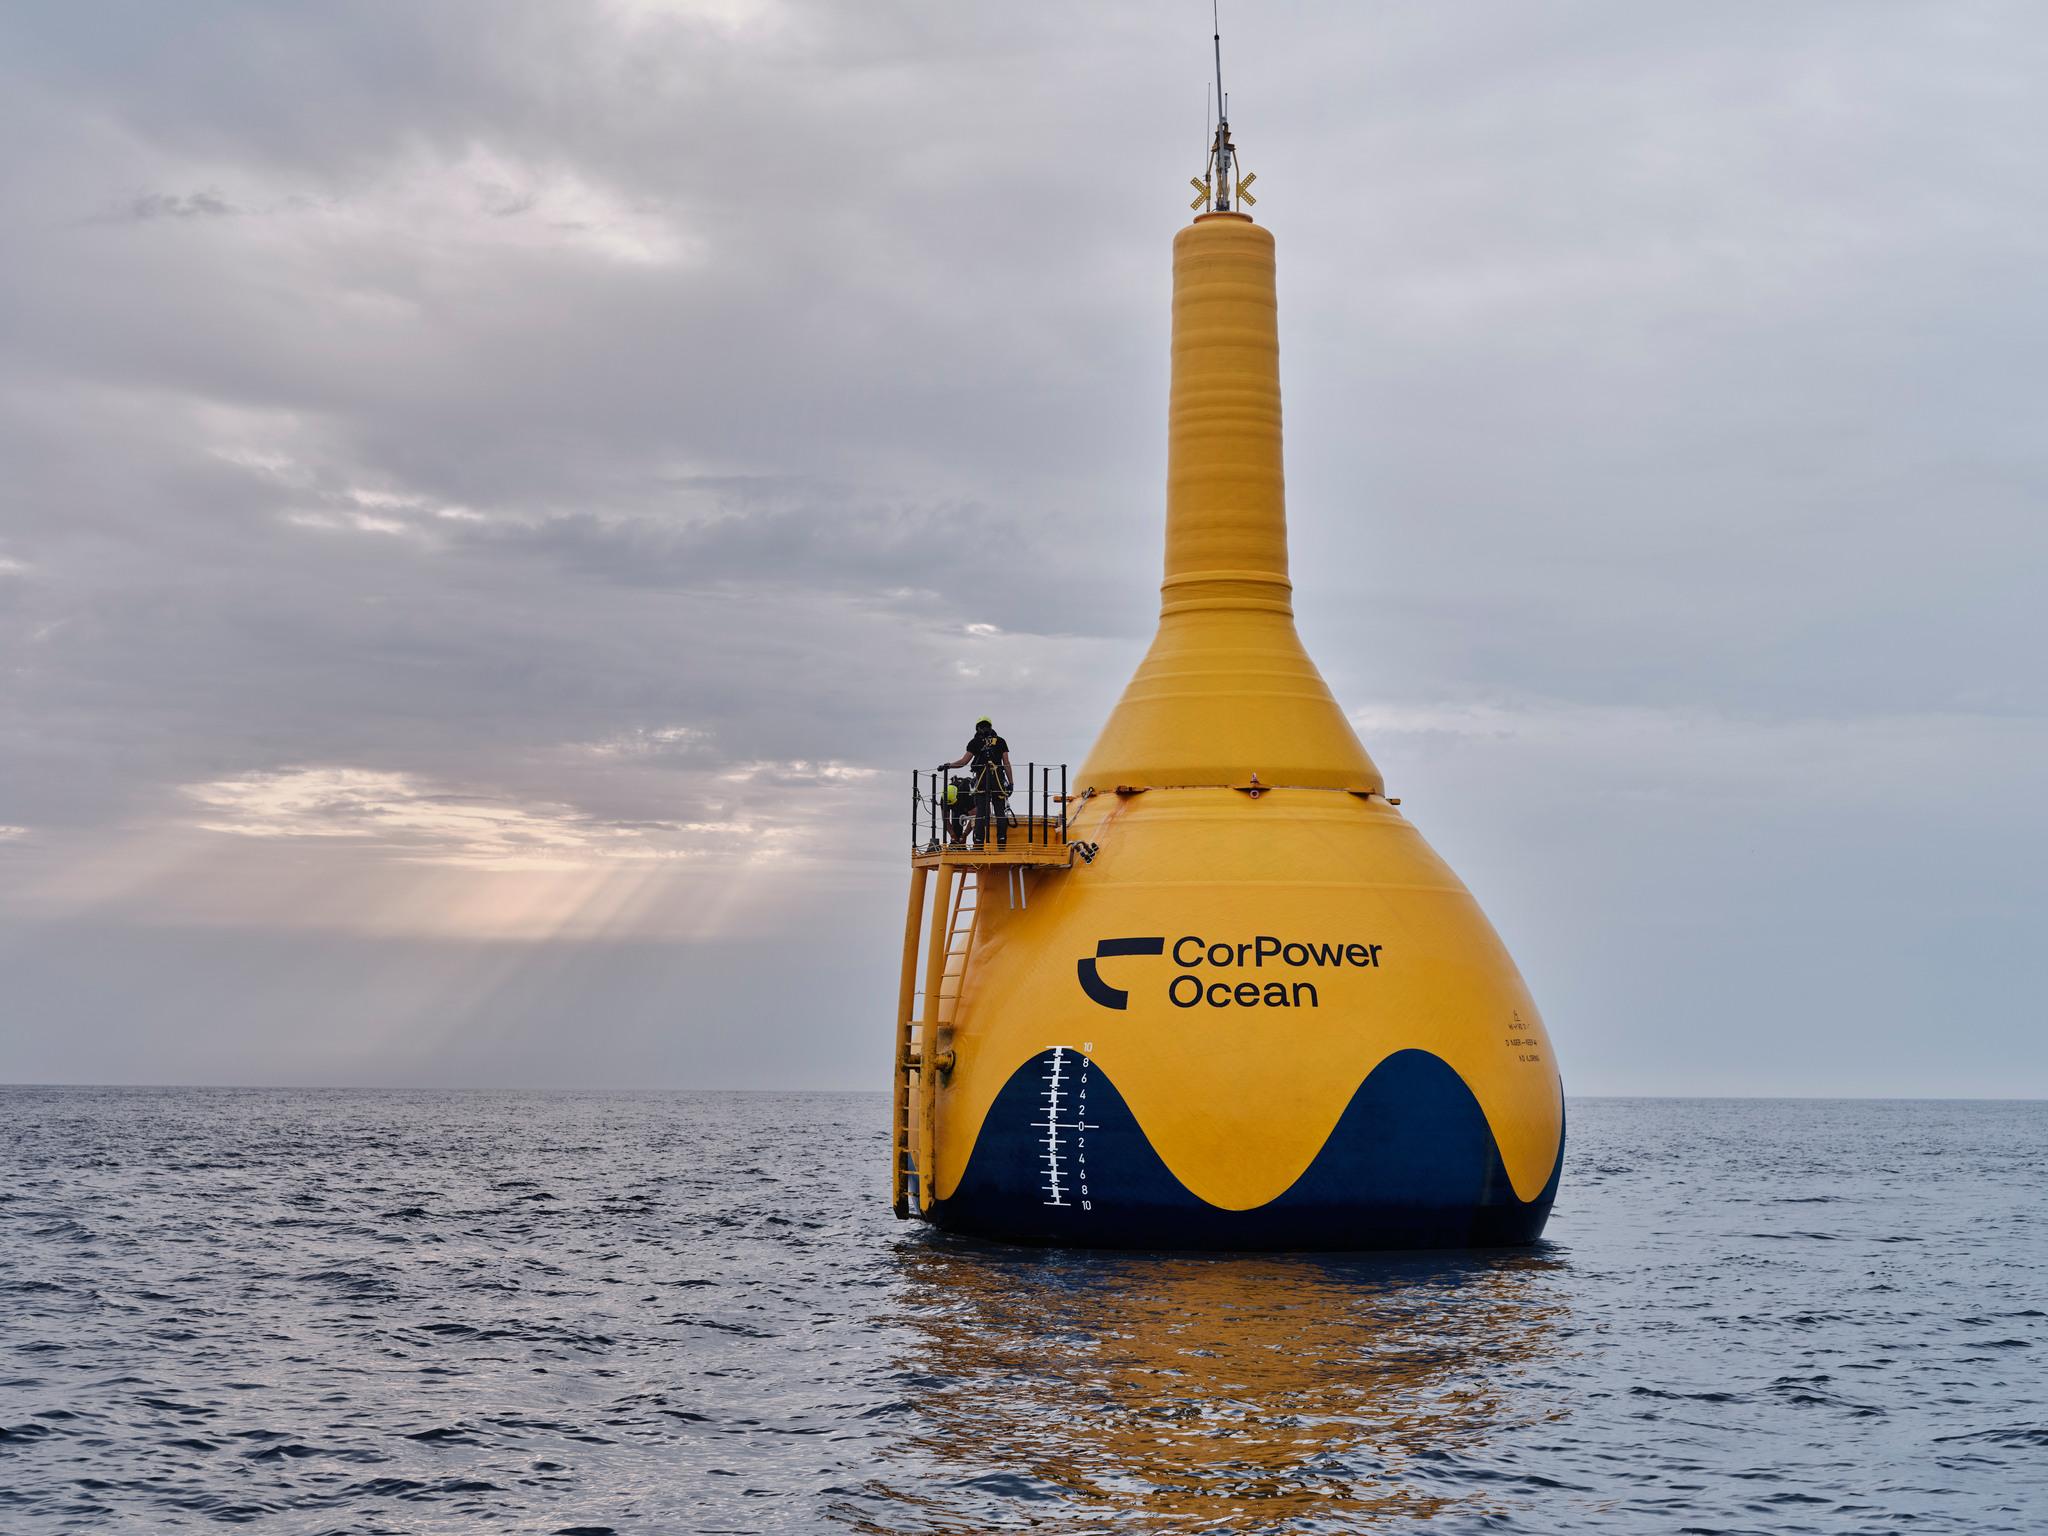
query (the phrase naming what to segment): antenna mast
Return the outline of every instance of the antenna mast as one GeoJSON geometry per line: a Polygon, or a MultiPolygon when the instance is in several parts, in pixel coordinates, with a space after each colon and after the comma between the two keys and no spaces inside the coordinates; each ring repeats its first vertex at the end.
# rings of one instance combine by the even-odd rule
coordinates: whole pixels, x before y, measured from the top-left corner
{"type": "Polygon", "coordinates": [[[1220,0],[1212,0],[1212,25],[1214,29],[1212,39],[1214,46],[1216,91],[1219,104],[1224,100],[1222,88],[1220,57],[1220,0]]]}
{"type": "Polygon", "coordinates": [[[1217,130],[1212,149],[1215,179],[1215,193],[1211,208],[1226,212],[1230,207],[1232,145],[1228,125],[1227,99],[1223,90],[1220,57],[1220,0],[1212,0],[1212,41],[1214,53],[1216,98],[1218,109],[1217,130]]]}
{"type": "Polygon", "coordinates": [[[1233,187],[1237,201],[1249,206],[1257,201],[1246,189],[1256,176],[1248,175],[1233,181],[1238,159],[1229,126],[1227,100],[1223,88],[1220,47],[1220,0],[1212,0],[1212,40],[1215,76],[1213,89],[1216,112],[1215,125],[1204,176],[1190,179],[1197,193],[1191,206],[1199,210],[1205,207],[1210,211],[1231,211],[1233,204],[1233,187]]]}

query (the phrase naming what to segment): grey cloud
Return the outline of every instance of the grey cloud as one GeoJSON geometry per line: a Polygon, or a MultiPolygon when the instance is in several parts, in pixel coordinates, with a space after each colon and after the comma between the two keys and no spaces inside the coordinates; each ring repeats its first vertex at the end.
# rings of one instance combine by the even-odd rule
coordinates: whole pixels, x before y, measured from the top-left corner
{"type": "Polygon", "coordinates": [[[1134,635],[1144,615],[1110,603],[1102,581],[1054,560],[1060,538],[1079,539],[1084,531],[1052,513],[1034,523],[975,504],[888,506],[852,500],[842,492],[806,487],[772,491],[751,488],[719,496],[716,510],[694,518],[607,518],[589,512],[549,516],[533,522],[458,522],[447,535],[457,551],[537,560],[586,578],[688,592],[749,586],[793,592],[834,592],[899,611],[906,620],[994,623],[1009,631],[1044,633],[1134,635]],[[1019,578],[1037,570],[1048,574],[1045,584],[1028,588],[1019,578]]]}
{"type": "Polygon", "coordinates": [[[137,195],[124,211],[124,218],[139,222],[160,219],[183,219],[232,216],[244,211],[228,203],[215,191],[202,190],[188,193],[151,192],[137,195]]]}
{"type": "MultiPolygon", "coordinates": [[[[1146,640],[1158,576],[1170,241],[1198,155],[1207,27],[1184,8],[766,6],[751,19],[680,7],[500,3],[309,11],[208,3],[16,7],[0,29],[0,562],[0,825],[0,907],[62,936],[14,963],[107,946],[154,965],[188,886],[318,893],[321,872],[401,911],[411,888],[348,837],[199,835],[190,786],[347,771],[398,776],[394,804],[483,804],[583,828],[808,824],[831,800],[832,856],[769,888],[749,922],[840,923],[847,997],[888,994],[901,767],[956,750],[959,720],[987,707],[1030,757],[1078,759],[1146,640]],[[794,895],[829,877],[844,907],[794,895]]],[[[1960,914],[2040,912],[2037,774],[2048,474],[2039,443],[2048,217],[2037,187],[2048,26],[2025,4],[1650,7],[1587,0],[1548,6],[1248,8],[1229,24],[1235,115],[1279,248],[1296,601],[1311,648],[1381,759],[1525,956],[1579,1086],[1685,1088],[1687,1059],[1638,1041],[1685,960],[1654,914],[1662,871],[1722,952],[1758,954],[1756,1013],[1861,963],[1829,903],[1884,923],[1869,889],[1887,867],[1939,915],[1919,928],[1974,958],[1957,1010],[2008,1013],[2021,976],[1960,914]],[[1903,832],[1840,780],[1932,793],[1949,760],[1969,787],[1903,832]],[[1401,718],[1562,721],[1556,731],[1411,731],[1401,718]],[[1774,789],[1745,767],[1787,753],[1774,789]]],[[[392,934],[267,938],[239,933],[266,997],[388,953],[390,996],[429,998],[469,961],[392,934]]],[[[1898,1065],[1869,1083],[1911,1089],[1939,954],[1923,939],[1897,1003],[1855,994],[1898,1065]]],[[[49,969],[34,983],[45,1026],[119,1039],[140,990],[69,988],[49,969]]],[[[698,972],[637,960],[605,1005],[651,1019],[637,985],[701,983],[707,1010],[737,1006],[734,973],[693,951],[698,972]]],[[[178,972],[225,1009],[234,1001],[218,925],[178,972]]],[[[71,1072],[53,1046],[0,1032],[0,1071],[71,1072]]],[[[1951,1079],[1998,1086],[1988,1045],[1951,1079]]],[[[195,1016],[192,1060],[233,1059],[195,1016]]]]}

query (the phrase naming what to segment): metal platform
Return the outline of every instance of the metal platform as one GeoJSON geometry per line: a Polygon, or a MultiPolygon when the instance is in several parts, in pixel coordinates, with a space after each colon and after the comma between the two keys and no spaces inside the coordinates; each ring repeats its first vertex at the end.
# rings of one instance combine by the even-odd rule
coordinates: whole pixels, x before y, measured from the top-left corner
{"type": "Polygon", "coordinates": [[[1067,839],[1058,818],[1043,818],[1037,826],[1024,827],[1021,818],[1011,821],[1007,841],[980,848],[963,844],[914,846],[911,855],[911,868],[1068,867],[1085,845],[1092,855],[1092,847],[1067,839]]]}

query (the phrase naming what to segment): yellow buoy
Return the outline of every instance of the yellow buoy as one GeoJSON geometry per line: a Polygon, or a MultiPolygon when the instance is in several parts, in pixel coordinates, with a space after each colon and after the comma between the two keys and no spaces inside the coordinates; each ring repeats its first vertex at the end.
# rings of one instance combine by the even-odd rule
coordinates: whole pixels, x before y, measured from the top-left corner
{"type": "Polygon", "coordinates": [[[1565,1136],[1561,1084],[1545,1029],[1518,971],[1473,897],[1385,794],[1382,777],[1298,640],[1286,549],[1273,237],[1242,213],[1212,206],[1176,236],[1165,567],[1158,635],[1076,776],[1072,801],[1012,828],[1004,848],[920,850],[915,858],[897,1042],[897,1210],[993,1239],[1092,1246],[1342,1249],[1523,1243],[1540,1234],[1556,1188],[1565,1136]]]}

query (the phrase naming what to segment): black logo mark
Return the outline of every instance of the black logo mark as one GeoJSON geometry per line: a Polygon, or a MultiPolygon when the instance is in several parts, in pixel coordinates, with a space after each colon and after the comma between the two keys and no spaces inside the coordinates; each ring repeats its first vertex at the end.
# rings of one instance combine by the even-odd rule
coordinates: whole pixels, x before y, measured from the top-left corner
{"type": "Polygon", "coordinates": [[[1126,937],[1098,941],[1095,957],[1077,961],[1077,972],[1081,988],[1093,1002],[1108,1009],[1121,1010],[1127,1009],[1129,992],[1106,985],[1098,973],[1097,961],[1104,958],[1143,955],[1158,955],[1164,952],[1164,937],[1126,937]]]}

